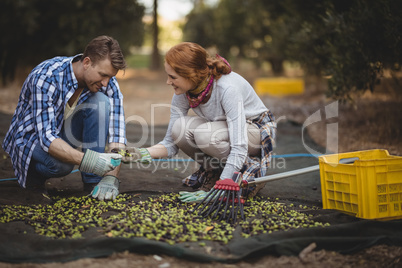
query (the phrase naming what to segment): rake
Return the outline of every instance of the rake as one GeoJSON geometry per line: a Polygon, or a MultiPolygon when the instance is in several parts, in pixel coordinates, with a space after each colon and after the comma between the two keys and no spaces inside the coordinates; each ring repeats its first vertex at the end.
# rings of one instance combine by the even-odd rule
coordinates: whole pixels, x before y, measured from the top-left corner
{"type": "Polygon", "coordinates": [[[235,172],[231,179],[226,179],[217,181],[212,191],[210,191],[204,199],[199,203],[195,206],[192,212],[198,211],[198,215],[205,217],[211,216],[213,218],[219,220],[223,220],[236,222],[239,211],[241,216],[242,220],[244,220],[244,200],[241,196],[242,190],[240,186],[242,182],[241,177],[242,179],[240,172],[235,172]]]}
{"type": "MultiPolygon", "coordinates": [[[[193,212],[198,210],[198,214],[205,218],[211,215],[212,219],[225,220],[228,222],[236,222],[239,209],[242,220],[245,220],[244,211],[244,200],[242,196],[242,189],[247,188],[248,186],[277,180],[303,174],[319,170],[319,165],[312,166],[295,170],[253,179],[248,181],[244,180],[239,172],[235,172],[232,179],[225,179],[217,182],[214,187],[203,200],[194,207],[193,212]]],[[[349,164],[359,159],[356,157],[352,158],[340,159],[339,164],[349,164]]]]}

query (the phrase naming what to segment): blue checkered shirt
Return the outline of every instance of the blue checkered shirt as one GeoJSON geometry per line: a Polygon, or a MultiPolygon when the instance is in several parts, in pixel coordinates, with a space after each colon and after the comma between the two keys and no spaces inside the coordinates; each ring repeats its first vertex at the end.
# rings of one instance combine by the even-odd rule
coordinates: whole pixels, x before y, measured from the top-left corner
{"type": "MultiPolygon", "coordinates": [[[[18,103],[10,127],[2,145],[4,149],[10,156],[19,184],[24,188],[29,165],[34,148],[38,143],[47,153],[49,147],[53,140],[60,137],[60,133],[64,121],[63,117],[66,104],[78,87],[78,82],[73,72],[72,63],[73,59],[81,55],[71,57],[56,57],[43,62],[33,69],[23,84],[18,103]]],[[[100,89],[100,91],[109,97],[111,106],[109,129],[109,142],[126,143],[124,114],[123,105],[123,97],[115,77],[112,77],[107,86],[100,89]]],[[[83,103],[92,94],[88,89],[84,89],[79,98],[77,105],[83,103]]]]}

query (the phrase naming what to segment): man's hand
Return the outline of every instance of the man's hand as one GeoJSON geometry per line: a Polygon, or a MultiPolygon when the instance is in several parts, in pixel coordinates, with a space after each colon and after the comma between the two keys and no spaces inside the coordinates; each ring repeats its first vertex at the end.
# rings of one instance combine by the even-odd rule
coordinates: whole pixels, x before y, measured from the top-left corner
{"type": "Polygon", "coordinates": [[[96,185],[91,193],[92,197],[97,199],[101,201],[106,200],[114,200],[119,193],[119,180],[114,176],[110,175],[106,176],[96,185]]]}
{"type": "Polygon", "coordinates": [[[137,162],[144,163],[149,163],[153,160],[149,153],[147,149],[143,148],[129,147],[125,147],[127,148],[121,149],[115,148],[111,150],[114,153],[118,153],[123,156],[122,157],[122,162],[125,163],[137,162]]]}
{"type": "Polygon", "coordinates": [[[85,153],[78,169],[83,172],[91,173],[95,174],[99,176],[103,176],[107,173],[113,170],[121,164],[122,157],[120,154],[110,153],[99,153],[88,149],[85,153]]]}

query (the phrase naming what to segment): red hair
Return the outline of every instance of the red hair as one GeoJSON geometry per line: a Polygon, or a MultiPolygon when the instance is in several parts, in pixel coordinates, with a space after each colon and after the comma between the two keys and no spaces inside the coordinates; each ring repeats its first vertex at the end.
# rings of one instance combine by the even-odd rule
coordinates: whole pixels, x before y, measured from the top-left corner
{"type": "Polygon", "coordinates": [[[171,48],[165,55],[165,62],[170,65],[177,74],[189,80],[196,86],[202,82],[211,73],[217,81],[223,74],[230,74],[231,69],[222,59],[218,58],[218,59],[210,57],[206,50],[198,44],[189,42],[183,42],[171,48]]]}

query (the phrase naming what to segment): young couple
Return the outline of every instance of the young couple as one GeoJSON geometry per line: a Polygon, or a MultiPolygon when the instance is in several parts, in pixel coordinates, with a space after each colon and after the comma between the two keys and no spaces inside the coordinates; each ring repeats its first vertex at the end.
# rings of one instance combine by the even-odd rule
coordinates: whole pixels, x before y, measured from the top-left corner
{"type": "MultiPolygon", "coordinates": [[[[275,136],[276,126],[273,116],[257,95],[251,85],[242,77],[233,71],[227,61],[218,55],[211,57],[204,48],[194,43],[186,42],[174,46],[166,53],[164,65],[167,76],[167,82],[174,90],[171,106],[171,117],[165,137],[160,143],[147,148],[126,148],[125,125],[122,95],[115,77],[119,70],[124,70],[126,66],[123,55],[116,40],[108,36],[101,36],[94,39],[88,44],[83,53],[72,57],[57,57],[44,61],[32,70],[23,85],[17,107],[8,132],[3,142],[3,148],[10,156],[19,183],[23,188],[43,190],[45,181],[50,178],[67,176],[77,164],[81,172],[85,190],[92,192],[93,197],[102,200],[114,199],[119,192],[119,184],[118,175],[122,158],[121,154],[105,151],[106,147],[113,149],[125,149],[138,157],[131,157],[131,161],[148,162],[155,158],[173,157],[180,149],[200,164],[200,169],[189,177],[183,179],[183,183],[200,191],[187,195],[183,195],[183,201],[195,201],[212,188],[217,180],[231,177],[237,171],[243,174],[243,179],[264,176],[270,163],[275,136]],[[194,111],[197,116],[187,116],[190,109],[194,111]]],[[[250,194],[254,195],[261,186],[250,189],[250,194]]]]}

